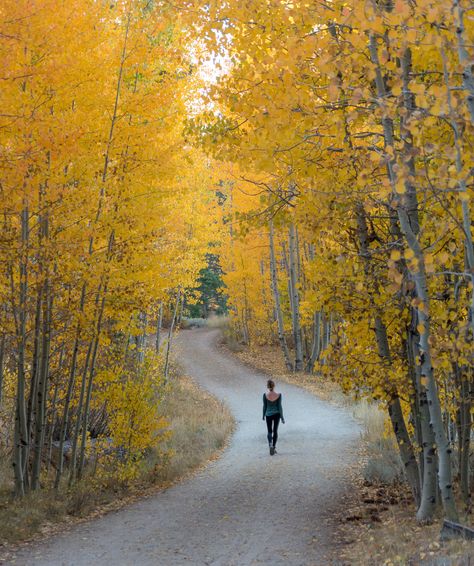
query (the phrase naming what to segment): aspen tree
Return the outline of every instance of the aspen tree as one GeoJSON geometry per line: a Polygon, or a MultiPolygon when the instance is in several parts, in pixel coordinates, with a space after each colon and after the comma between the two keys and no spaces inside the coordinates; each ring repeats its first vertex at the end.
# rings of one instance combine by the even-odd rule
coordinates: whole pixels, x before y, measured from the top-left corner
{"type": "MultiPolygon", "coordinates": [[[[111,6],[76,0],[66,6],[47,0],[40,5],[8,0],[2,8],[2,35],[0,39],[0,73],[4,82],[0,137],[2,235],[0,293],[4,307],[0,313],[3,376],[12,392],[11,374],[16,372],[14,452],[13,457],[16,491],[20,495],[49,483],[53,453],[58,452],[54,483],[59,490],[67,461],[73,460],[68,472],[71,482],[86,472],[87,435],[94,432],[95,414],[105,415],[101,393],[115,379],[133,380],[123,356],[122,329],[140,313],[150,314],[149,306],[167,298],[168,289],[193,287],[205,257],[213,180],[208,163],[182,140],[189,93],[197,87],[194,75],[185,72],[188,54],[181,41],[183,32],[174,9],[126,2],[111,6]],[[122,365],[111,363],[116,372],[103,381],[104,367],[118,350],[122,365]]],[[[161,381],[147,383],[150,403],[161,381]]],[[[110,400],[108,420],[116,402],[124,402],[117,397],[110,400]]]]}
{"type": "MultiPolygon", "coordinates": [[[[437,386],[433,373],[430,339],[430,301],[428,290],[424,253],[416,234],[411,226],[406,206],[397,195],[397,177],[393,166],[395,162],[389,158],[387,165],[388,176],[393,190],[401,230],[417,262],[417,267],[412,272],[418,299],[420,303],[417,309],[420,331],[420,348],[421,376],[422,385],[426,387],[431,421],[438,449],[438,455],[439,469],[438,473],[440,490],[446,515],[451,520],[457,520],[457,514],[452,490],[451,449],[444,429],[437,386]]],[[[379,58],[376,37],[372,34],[369,39],[369,49],[371,60],[374,66],[377,94],[381,103],[387,95],[385,88],[379,58]]],[[[382,123],[386,147],[394,148],[393,123],[390,117],[384,117],[382,123]]]]}
{"type": "Polygon", "coordinates": [[[172,312],[172,317],[169,328],[167,340],[165,361],[164,370],[164,375],[166,381],[168,379],[169,373],[170,355],[174,329],[177,318],[177,314],[181,298],[181,288],[178,288],[176,294],[174,308],[172,312]]]}
{"type": "MultiPolygon", "coordinates": [[[[411,409],[418,446],[422,490],[418,516],[421,522],[433,518],[436,495],[435,476],[439,458],[439,483],[446,517],[456,518],[452,492],[451,448],[454,443],[451,422],[455,414],[458,420],[458,458],[462,459],[463,430],[470,430],[468,382],[458,371],[471,367],[472,346],[466,326],[472,324],[471,309],[470,263],[469,162],[472,156],[472,69],[468,68],[473,25],[466,17],[469,2],[411,4],[402,0],[386,7],[369,0],[351,4],[340,2],[310,7],[301,2],[234,5],[211,2],[208,12],[200,12],[200,31],[226,28],[227,39],[219,43],[211,33],[206,43],[210,50],[228,49],[233,57],[227,73],[209,90],[220,115],[209,112],[194,123],[200,142],[216,156],[239,164],[242,182],[250,180],[262,191],[241,208],[247,214],[239,216],[241,225],[254,234],[255,219],[281,197],[280,219],[290,211],[299,230],[313,230],[308,239],[321,245],[314,266],[302,266],[301,305],[306,318],[308,303],[313,309],[313,353],[318,332],[314,312],[322,312],[321,344],[327,346],[326,370],[318,363],[315,369],[330,374],[347,389],[382,401],[397,422],[400,411],[389,399],[398,393],[404,418],[411,409]],[[377,269],[367,275],[368,285],[360,283],[362,263],[353,257],[357,246],[356,209],[359,202],[374,213],[366,215],[370,226],[369,257],[377,269]],[[298,199],[290,201],[274,193],[275,179],[284,180],[290,163],[298,199]],[[389,361],[385,378],[374,364],[374,354],[389,361]],[[376,351],[367,328],[372,319],[379,338],[376,351]],[[328,339],[331,327],[336,339],[328,339]],[[440,47],[445,53],[445,71],[440,47]]],[[[243,276],[237,265],[233,277],[243,276]]],[[[469,492],[464,479],[464,497],[469,492]]],[[[294,301],[290,290],[289,308],[294,301]]]]}
{"type": "Polygon", "coordinates": [[[278,329],[278,336],[287,369],[291,371],[293,370],[293,365],[290,358],[290,355],[286,340],[284,328],[278,284],[275,252],[274,245],[274,232],[273,221],[270,221],[269,226],[270,265],[271,278],[272,284],[272,289],[274,300],[274,306],[278,329]]]}

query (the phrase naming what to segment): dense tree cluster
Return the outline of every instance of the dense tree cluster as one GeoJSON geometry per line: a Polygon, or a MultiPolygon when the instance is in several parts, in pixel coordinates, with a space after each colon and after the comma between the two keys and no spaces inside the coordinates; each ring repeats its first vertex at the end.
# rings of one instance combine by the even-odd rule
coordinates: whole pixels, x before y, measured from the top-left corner
{"type": "Polygon", "coordinates": [[[422,522],[432,519],[439,491],[446,517],[457,518],[453,484],[456,477],[463,500],[468,506],[473,474],[469,464],[473,400],[474,258],[471,211],[474,159],[474,30],[471,0],[420,0],[301,2],[297,0],[178,2],[125,0],[110,4],[88,0],[5,1],[0,9],[0,77],[2,81],[0,124],[0,204],[2,229],[0,252],[0,414],[11,443],[17,494],[38,488],[48,477],[54,444],[59,454],[54,480],[60,487],[65,443],[70,442],[69,482],[82,477],[93,421],[103,418],[113,443],[125,453],[121,472],[126,476],[164,427],[156,412],[157,392],[167,377],[172,333],[186,294],[200,295],[202,312],[225,308],[221,276],[236,331],[245,342],[278,340],[288,369],[328,373],[347,390],[385,403],[422,522]],[[151,324],[157,325],[156,358],[143,352],[151,324]],[[170,319],[165,356],[160,356],[162,318],[170,319]]]}
{"type": "Polygon", "coordinates": [[[67,453],[69,482],[81,477],[96,419],[104,421],[101,430],[112,444],[123,451],[122,464],[135,466],[146,448],[158,441],[164,425],[156,414],[163,377],[161,361],[144,356],[145,335],[160,312],[171,319],[179,290],[194,286],[200,268],[205,264],[210,177],[207,161],[183,143],[182,133],[194,84],[177,14],[164,2],[129,1],[110,3],[82,0],[5,1],[0,8],[0,69],[2,109],[0,115],[0,301],[0,380],[2,427],[14,464],[16,492],[21,495],[51,479],[59,488],[67,453]]]}
{"type": "Polygon", "coordinates": [[[439,1],[371,0],[316,2],[269,0],[262,2],[208,2],[205,9],[197,3],[192,6],[197,32],[223,67],[208,90],[210,102],[194,123],[198,138],[216,158],[233,163],[228,188],[228,208],[233,220],[223,262],[235,326],[245,341],[279,339],[289,369],[325,369],[347,389],[386,404],[422,522],[433,518],[439,488],[446,517],[457,518],[453,486],[456,475],[465,504],[469,503],[472,474],[469,464],[473,396],[474,260],[471,211],[474,157],[473,3],[468,0],[439,1]]]}

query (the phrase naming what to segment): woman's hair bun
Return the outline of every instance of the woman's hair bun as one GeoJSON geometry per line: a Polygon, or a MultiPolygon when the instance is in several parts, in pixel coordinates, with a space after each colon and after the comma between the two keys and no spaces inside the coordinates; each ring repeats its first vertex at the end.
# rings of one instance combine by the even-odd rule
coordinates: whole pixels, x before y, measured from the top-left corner
{"type": "Polygon", "coordinates": [[[267,383],[267,387],[269,390],[273,390],[275,386],[275,384],[273,380],[269,379],[268,379],[267,383]]]}

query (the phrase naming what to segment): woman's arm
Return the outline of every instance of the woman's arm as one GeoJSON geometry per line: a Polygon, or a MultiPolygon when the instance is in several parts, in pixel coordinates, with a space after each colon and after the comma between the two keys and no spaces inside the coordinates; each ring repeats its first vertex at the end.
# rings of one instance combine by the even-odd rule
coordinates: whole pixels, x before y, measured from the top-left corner
{"type": "Polygon", "coordinates": [[[267,406],[267,398],[265,394],[263,394],[263,415],[262,420],[266,419],[265,418],[267,406]]]}
{"type": "Polygon", "coordinates": [[[281,399],[282,401],[282,395],[280,394],[278,401],[278,407],[281,419],[284,424],[285,422],[285,421],[283,413],[282,404],[281,399]]]}

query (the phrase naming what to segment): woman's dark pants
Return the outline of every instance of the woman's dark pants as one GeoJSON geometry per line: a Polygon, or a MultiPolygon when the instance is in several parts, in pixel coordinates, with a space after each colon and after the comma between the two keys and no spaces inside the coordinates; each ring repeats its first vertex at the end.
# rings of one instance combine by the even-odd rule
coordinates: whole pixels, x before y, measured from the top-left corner
{"type": "Polygon", "coordinates": [[[266,421],[268,433],[267,435],[268,441],[270,445],[275,447],[277,442],[278,436],[278,428],[280,420],[280,414],[276,414],[274,415],[266,417],[266,421]]]}

